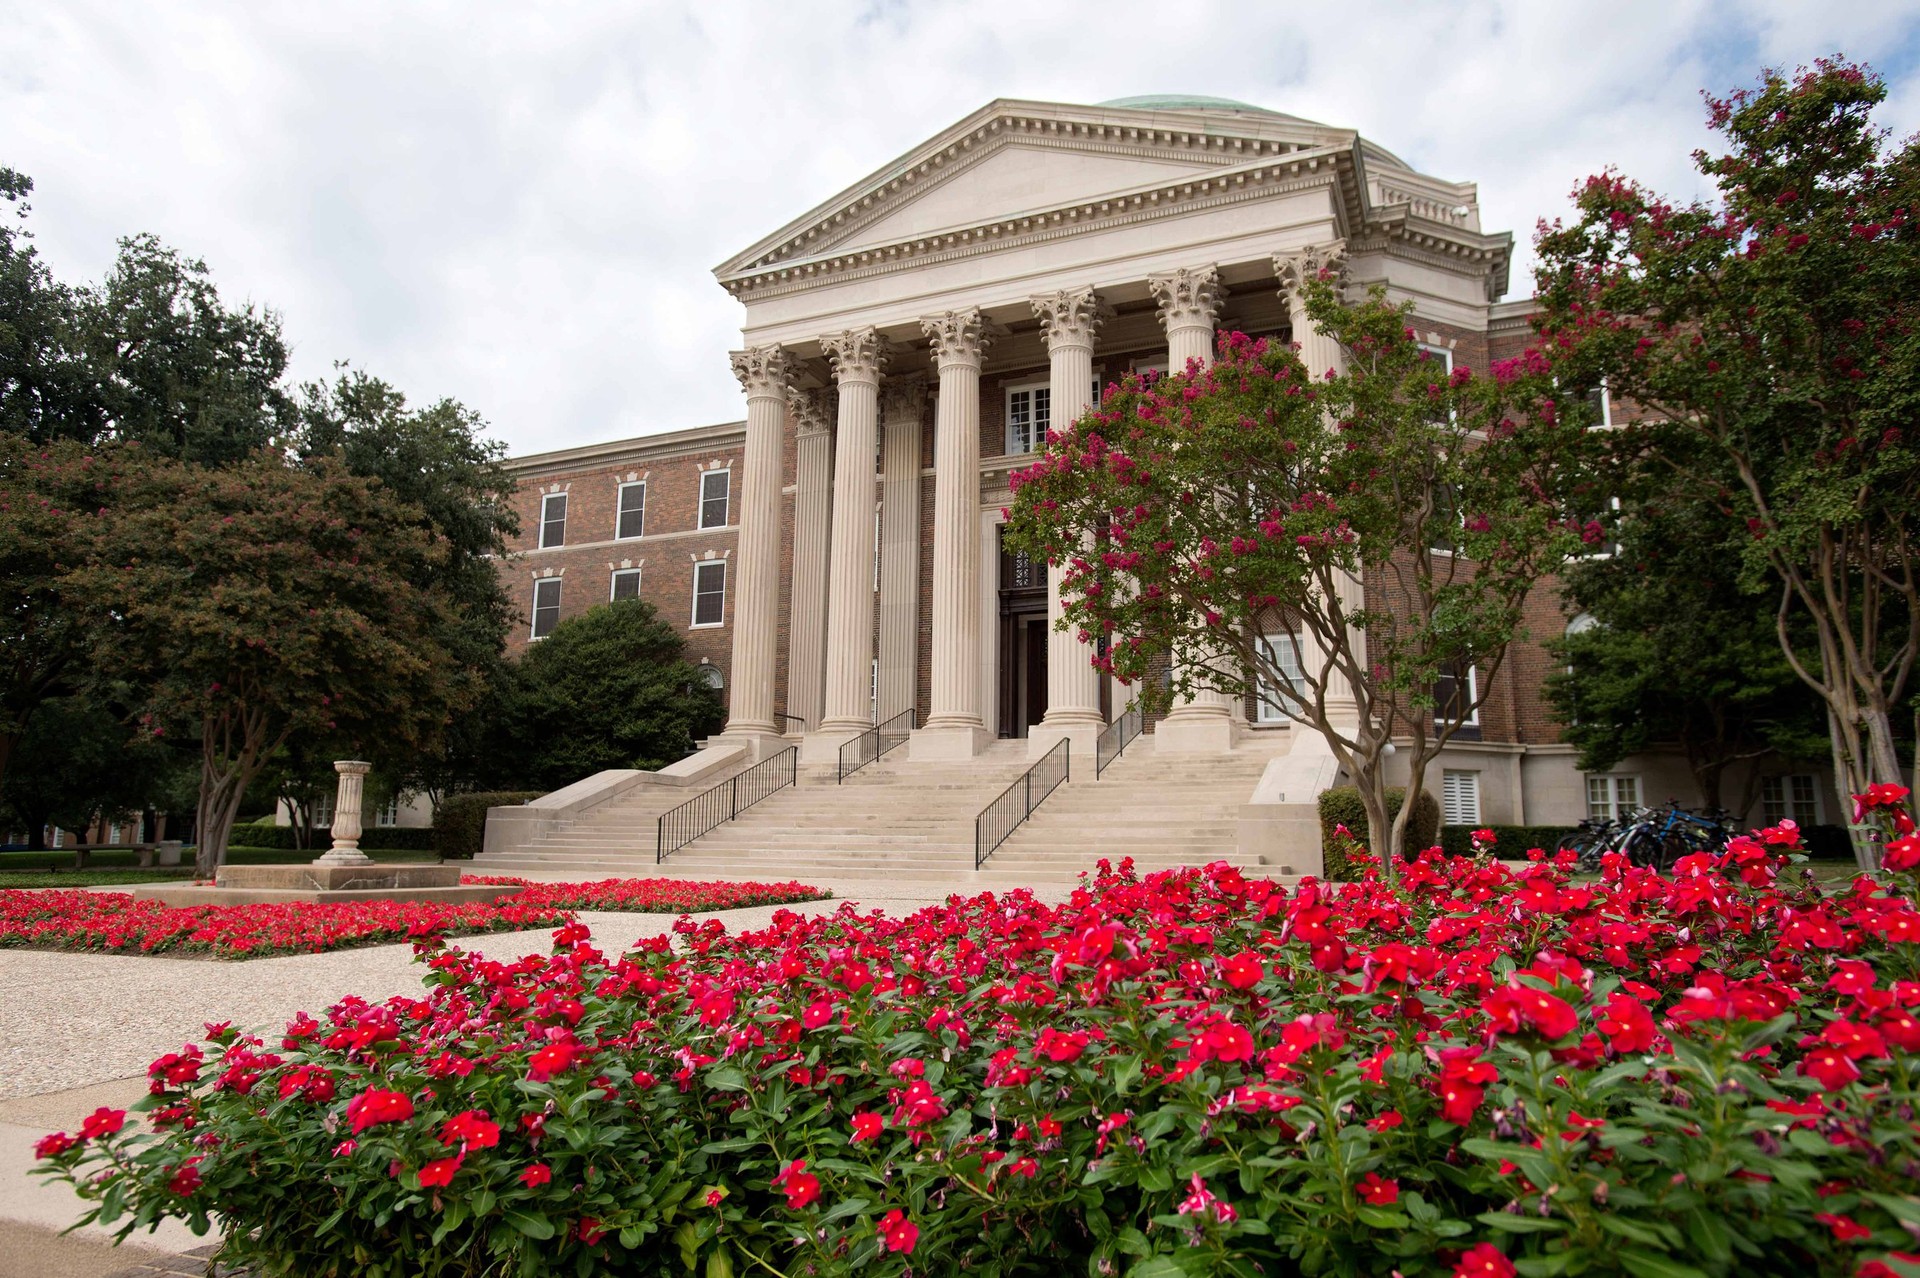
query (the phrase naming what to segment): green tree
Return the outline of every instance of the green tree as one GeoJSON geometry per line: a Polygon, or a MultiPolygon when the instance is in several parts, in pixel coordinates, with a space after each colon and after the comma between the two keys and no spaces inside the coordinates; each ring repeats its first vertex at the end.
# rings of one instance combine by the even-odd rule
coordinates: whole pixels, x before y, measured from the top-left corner
{"type": "Polygon", "coordinates": [[[1871,120],[1886,86],[1863,68],[1824,60],[1792,76],[1768,70],[1755,88],[1709,101],[1710,122],[1726,142],[1723,154],[1696,153],[1696,165],[1718,188],[1717,199],[1675,204],[1613,173],[1589,179],[1576,194],[1577,220],[1545,228],[1539,238],[1542,351],[1564,377],[1588,384],[1604,376],[1615,395],[1635,404],[1649,457],[1690,473],[1700,492],[1714,492],[1725,470],[1737,476],[1726,519],[1740,541],[1747,581],[1771,588],[1776,639],[1787,662],[1828,708],[1836,776],[1848,790],[1903,781],[1893,717],[1907,697],[1920,644],[1920,435],[1914,425],[1920,393],[1920,153],[1911,141],[1892,148],[1871,120]]]}
{"type": "Polygon", "coordinates": [[[1097,635],[1112,640],[1096,665],[1141,686],[1140,700],[1154,707],[1203,687],[1239,696],[1264,686],[1284,715],[1319,732],[1360,791],[1376,856],[1399,846],[1414,803],[1390,816],[1386,756],[1395,748],[1416,794],[1435,755],[1473,719],[1521,626],[1521,610],[1533,584],[1580,544],[1567,512],[1590,498],[1578,491],[1587,434],[1540,377],[1507,367],[1498,383],[1459,368],[1449,377],[1420,352],[1404,313],[1377,296],[1356,307],[1342,304],[1325,278],[1308,285],[1312,319],[1349,352],[1347,373],[1317,382],[1289,347],[1228,334],[1215,364],[1147,384],[1131,377],[1050,444],[1043,459],[1017,476],[1008,535],[1014,547],[1063,565],[1061,628],[1088,644],[1097,635]],[[1175,674],[1168,689],[1146,679],[1157,655],[1171,653],[1175,674]],[[1295,653],[1262,637],[1290,630],[1295,653]]]}
{"type": "Polygon", "coordinates": [[[556,789],[606,769],[662,767],[691,754],[696,740],[719,731],[725,719],[722,697],[701,680],[697,667],[686,658],[682,636],[640,599],[603,604],[559,624],[548,636],[528,650],[516,667],[517,692],[503,711],[497,758],[513,771],[497,780],[522,789],[556,789]]]}
{"type": "Polygon", "coordinates": [[[24,225],[33,184],[29,177],[0,166],[0,213],[11,207],[17,226],[0,217],[0,431],[43,443],[57,439],[91,439],[104,428],[105,412],[89,369],[80,355],[79,293],[55,280],[31,243],[32,234],[24,225]]]}
{"type": "MultiPolygon", "coordinates": [[[[1739,547],[1731,544],[1723,513],[1713,503],[1674,495],[1629,503],[1620,519],[1613,554],[1579,561],[1561,574],[1568,608],[1593,619],[1593,626],[1550,645],[1568,668],[1547,680],[1547,694],[1584,771],[1606,771],[1623,758],[1662,745],[1678,746],[1708,806],[1728,806],[1723,781],[1730,767],[1771,759],[1810,763],[1828,752],[1823,707],[1790,668],[1775,637],[1771,601],[1742,586],[1739,547]]],[[[1731,804],[1736,813],[1751,809],[1760,773],[1749,767],[1746,789],[1731,804]]]]}
{"type": "Polygon", "coordinates": [[[16,759],[0,785],[0,802],[29,833],[31,848],[44,848],[42,829],[50,824],[81,831],[96,818],[135,813],[150,805],[164,786],[164,774],[171,761],[159,743],[141,737],[129,728],[114,706],[96,695],[75,694],[48,698],[37,709],[22,738],[16,759]]]}
{"type": "Polygon", "coordinates": [[[443,640],[454,623],[445,591],[424,585],[445,553],[420,527],[420,515],[374,482],[345,475],[326,462],[295,469],[270,452],[217,470],[157,458],[135,446],[105,451],[98,462],[117,501],[90,520],[87,563],[68,575],[62,589],[88,629],[91,655],[99,671],[140,690],[138,724],[151,734],[197,736],[203,766],[196,820],[199,874],[215,872],[246,790],[277,752],[296,735],[338,733],[368,739],[375,732],[419,749],[435,749],[449,714],[471,704],[479,685],[443,640]]]}

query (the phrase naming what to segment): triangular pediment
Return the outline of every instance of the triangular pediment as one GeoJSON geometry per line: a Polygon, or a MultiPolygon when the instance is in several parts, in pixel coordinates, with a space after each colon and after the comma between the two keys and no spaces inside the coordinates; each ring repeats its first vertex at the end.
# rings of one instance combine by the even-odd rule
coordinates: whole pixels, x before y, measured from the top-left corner
{"type": "Polygon", "coordinates": [[[723,282],[820,257],[906,242],[933,233],[1065,206],[1311,152],[1351,152],[1358,142],[1355,133],[1264,110],[1152,109],[1112,104],[1090,107],[1002,100],[993,102],[716,268],[723,282]]]}
{"type": "Polygon", "coordinates": [[[1194,159],[1089,152],[1065,143],[1006,141],[972,164],[954,170],[943,182],[923,188],[896,208],[840,237],[826,239],[819,248],[845,249],[884,244],[922,234],[1101,197],[1155,183],[1206,173],[1222,166],[1224,161],[1210,157],[1194,159]]]}

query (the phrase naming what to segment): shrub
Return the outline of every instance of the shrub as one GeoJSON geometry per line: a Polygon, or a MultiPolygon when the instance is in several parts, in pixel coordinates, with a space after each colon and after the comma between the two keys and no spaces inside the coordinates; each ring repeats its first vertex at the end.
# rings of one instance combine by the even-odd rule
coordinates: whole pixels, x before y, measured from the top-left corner
{"type": "MultiPolygon", "coordinates": [[[[357,845],[364,851],[425,851],[434,848],[433,827],[370,827],[363,830],[357,845]]],[[[297,843],[294,826],[262,821],[234,825],[229,841],[231,846],[273,849],[296,849],[297,843]]],[[[313,830],[311,851],[324,852],[331,844],[331,830],[326,827],[317,827],[313,830]]]]}
{"type": "MultiPolygon", "coordinates": [[[[1353,786],[1337,786],[1323,792],[1318,803],[1324,861],[1323,876],[1331,881],[1346,881],[1358,876],[1349,864],[1341,843],[1334,833],[1337,826],[1345,825],[1361,845],[1366,844],[1368,825],[1359,790],[1353,786]]],[[[1423,790],[1406,830],[1401,847],[1405,855],[1412,856],[1436,844],[1440,817],[1438,802],[1431,793],[1423,790]]],[[[1388,790],[1388,808],[1390,820],[1397,815],[1404,801],[1404,787],[1393,787],[1388,790]]]]}
{"type": "Polygon", "coordinates": [[[539,791],[500,791],[449,795],[442,800],[435,814],[433,847],[444,860],[470,859],[483,850],[486,815],[489,807],[522,805],[546,793],[539,791]]]}
{"type": "Polygon", "coordinates": [[[1561,840],[1576,831],[1574,826],[1550,826],[1484,825],[1449,825],[1442,827],[1438,844],[1449,856],[1472,856],[1472,832],[1477,829],[1491,829],[1496,836],[1495,854],[1506,859],[1522,860],[1530,849],[1537,848],[1553,853],[1561,840]]]}
{"type": "Polygon", "coordinates": [[[952,899],[902,920],[842,909],[738,935],[690,921],[618,958],[599,951],[579,924],[556,931],[553,957],[504,964],[455,950],[431,952],[425,990],[377,1004],[349,998],[267,1040],[215,1025],[205,1042],[152,1063],[151,1140],[103,1108],[80,1133],[43,1140],[46,1171],[96,1206],[88,1219],[129,1230],[162,1215],[225,1226],[221,1260],[279,1275],[844,1274],[1240,1274],[1703,1275],[1868,1273],[1910,1242],[1920,1164],[1920,992],[1912,983],[1920,923],[1912,898],[1920,838],[1890,844],[1891,887],[1864,877],[1829,897],[1787,872],[1790,833],[1681,861],[1673,879],[1613,861],[1599,884],[1574,887],[1559,869],[1423,856],[1393,888],[1375,879],[1284,890],[1220,864],[1135,878],[1125,863],[1058,906],[1021,891],[952,899]]]}

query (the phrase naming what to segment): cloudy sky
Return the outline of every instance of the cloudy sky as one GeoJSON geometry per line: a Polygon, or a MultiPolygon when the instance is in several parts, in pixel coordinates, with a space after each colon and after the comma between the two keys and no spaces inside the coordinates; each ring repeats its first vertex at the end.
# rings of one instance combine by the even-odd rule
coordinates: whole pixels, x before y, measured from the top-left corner
{"type": "Polygon", "coordinates": [[[996,96],[1085,103],[1145,93],[1210,93],[1360,130],[1426,172],[1479,183],[1485,226],[1528,238],[1537,219],[1559,213],[1576,178],[1611,163],[1676,195],[1698,190],[1687,157],[1704,140],[1698,91],[1746,84],[1758,68],[1838,51],[1876,65],[1894,89],[1883,119],[1902,136],[1920,127],[1920,0],[1653,0],[1283,4],[1267,1],[753,0],[548,4],[374,2],[0,0],[0,161],[36,179],[33,222],[43,254],[64,279],[98,278],[122,235],[145,230],[210,263],[227,297],[280,310],[303,378],[343,358],[393,380],[418,400],[450,394],[478,408],[517,453],[738,418],[743,410],[725,356],[738,337],[739,309],[710,276],[717,263],[996,96]]]}

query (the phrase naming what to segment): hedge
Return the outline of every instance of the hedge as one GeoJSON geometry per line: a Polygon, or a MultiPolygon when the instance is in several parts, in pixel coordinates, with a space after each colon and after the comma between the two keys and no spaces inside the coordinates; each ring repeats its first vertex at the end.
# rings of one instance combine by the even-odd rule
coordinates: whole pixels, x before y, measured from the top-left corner
{"type": "Polygon", "coordinates": [[[1529,850],[1538,847],[1551,854],[1563,838],[1575,832],[1577,826],[1535,825],[1448,825],[1441,828],[1439,844],[1451,856],[1473,856],[1471,833],[1477,829],[1491,829],[1496,836],[1495,855],[1506,860],[1522,860],[1529,850]]]}
{"type": "MultiPolygon", "coordinates": [[[[374,827],[363,830],[357,845],[364,851],[427,851],[434,847],[434,830],[430,827],[374,827]]],[[[297,848],[295,827],[262,821],[235,824],[228,840],[232,846],[293,850],[297,848]]],[[[324,851],[331,843],[330,827],[316,827],[312,832],[311,849],[324,851]]]]}
{"type": "Polygon", "coordinates": [[[433,847],[446,860],[471,859],[483,849],[487,811],[490,807],[522,805],[542,795],[545,791],[522,791],[518,792],[480,792],[452,795],[443,799],[436,812],[433,847]]]}
{"type": "MultiPolygon", "coordinates": [[[[1334,832],[1337,825],[1344,825],[1362,842],[1366,841],[1367,819],[1359,790],[1353,786],[1338,786],[1321,793],[1318,804],[1323,848],[1323,876],[1329,880],[1349,880],[1358,877],[1346,860],[1334,832]]],[[[1403,853],[1411,858],[1436,843],[1440,819],[1439,804],[1431,793],[1423,790],[1404,835],[1402,846],[1403,853]]],[[[1392,787],[1387,791],[1389,819],[1397,815],[1404,800],[1404,787],[1392,787]]]]}

